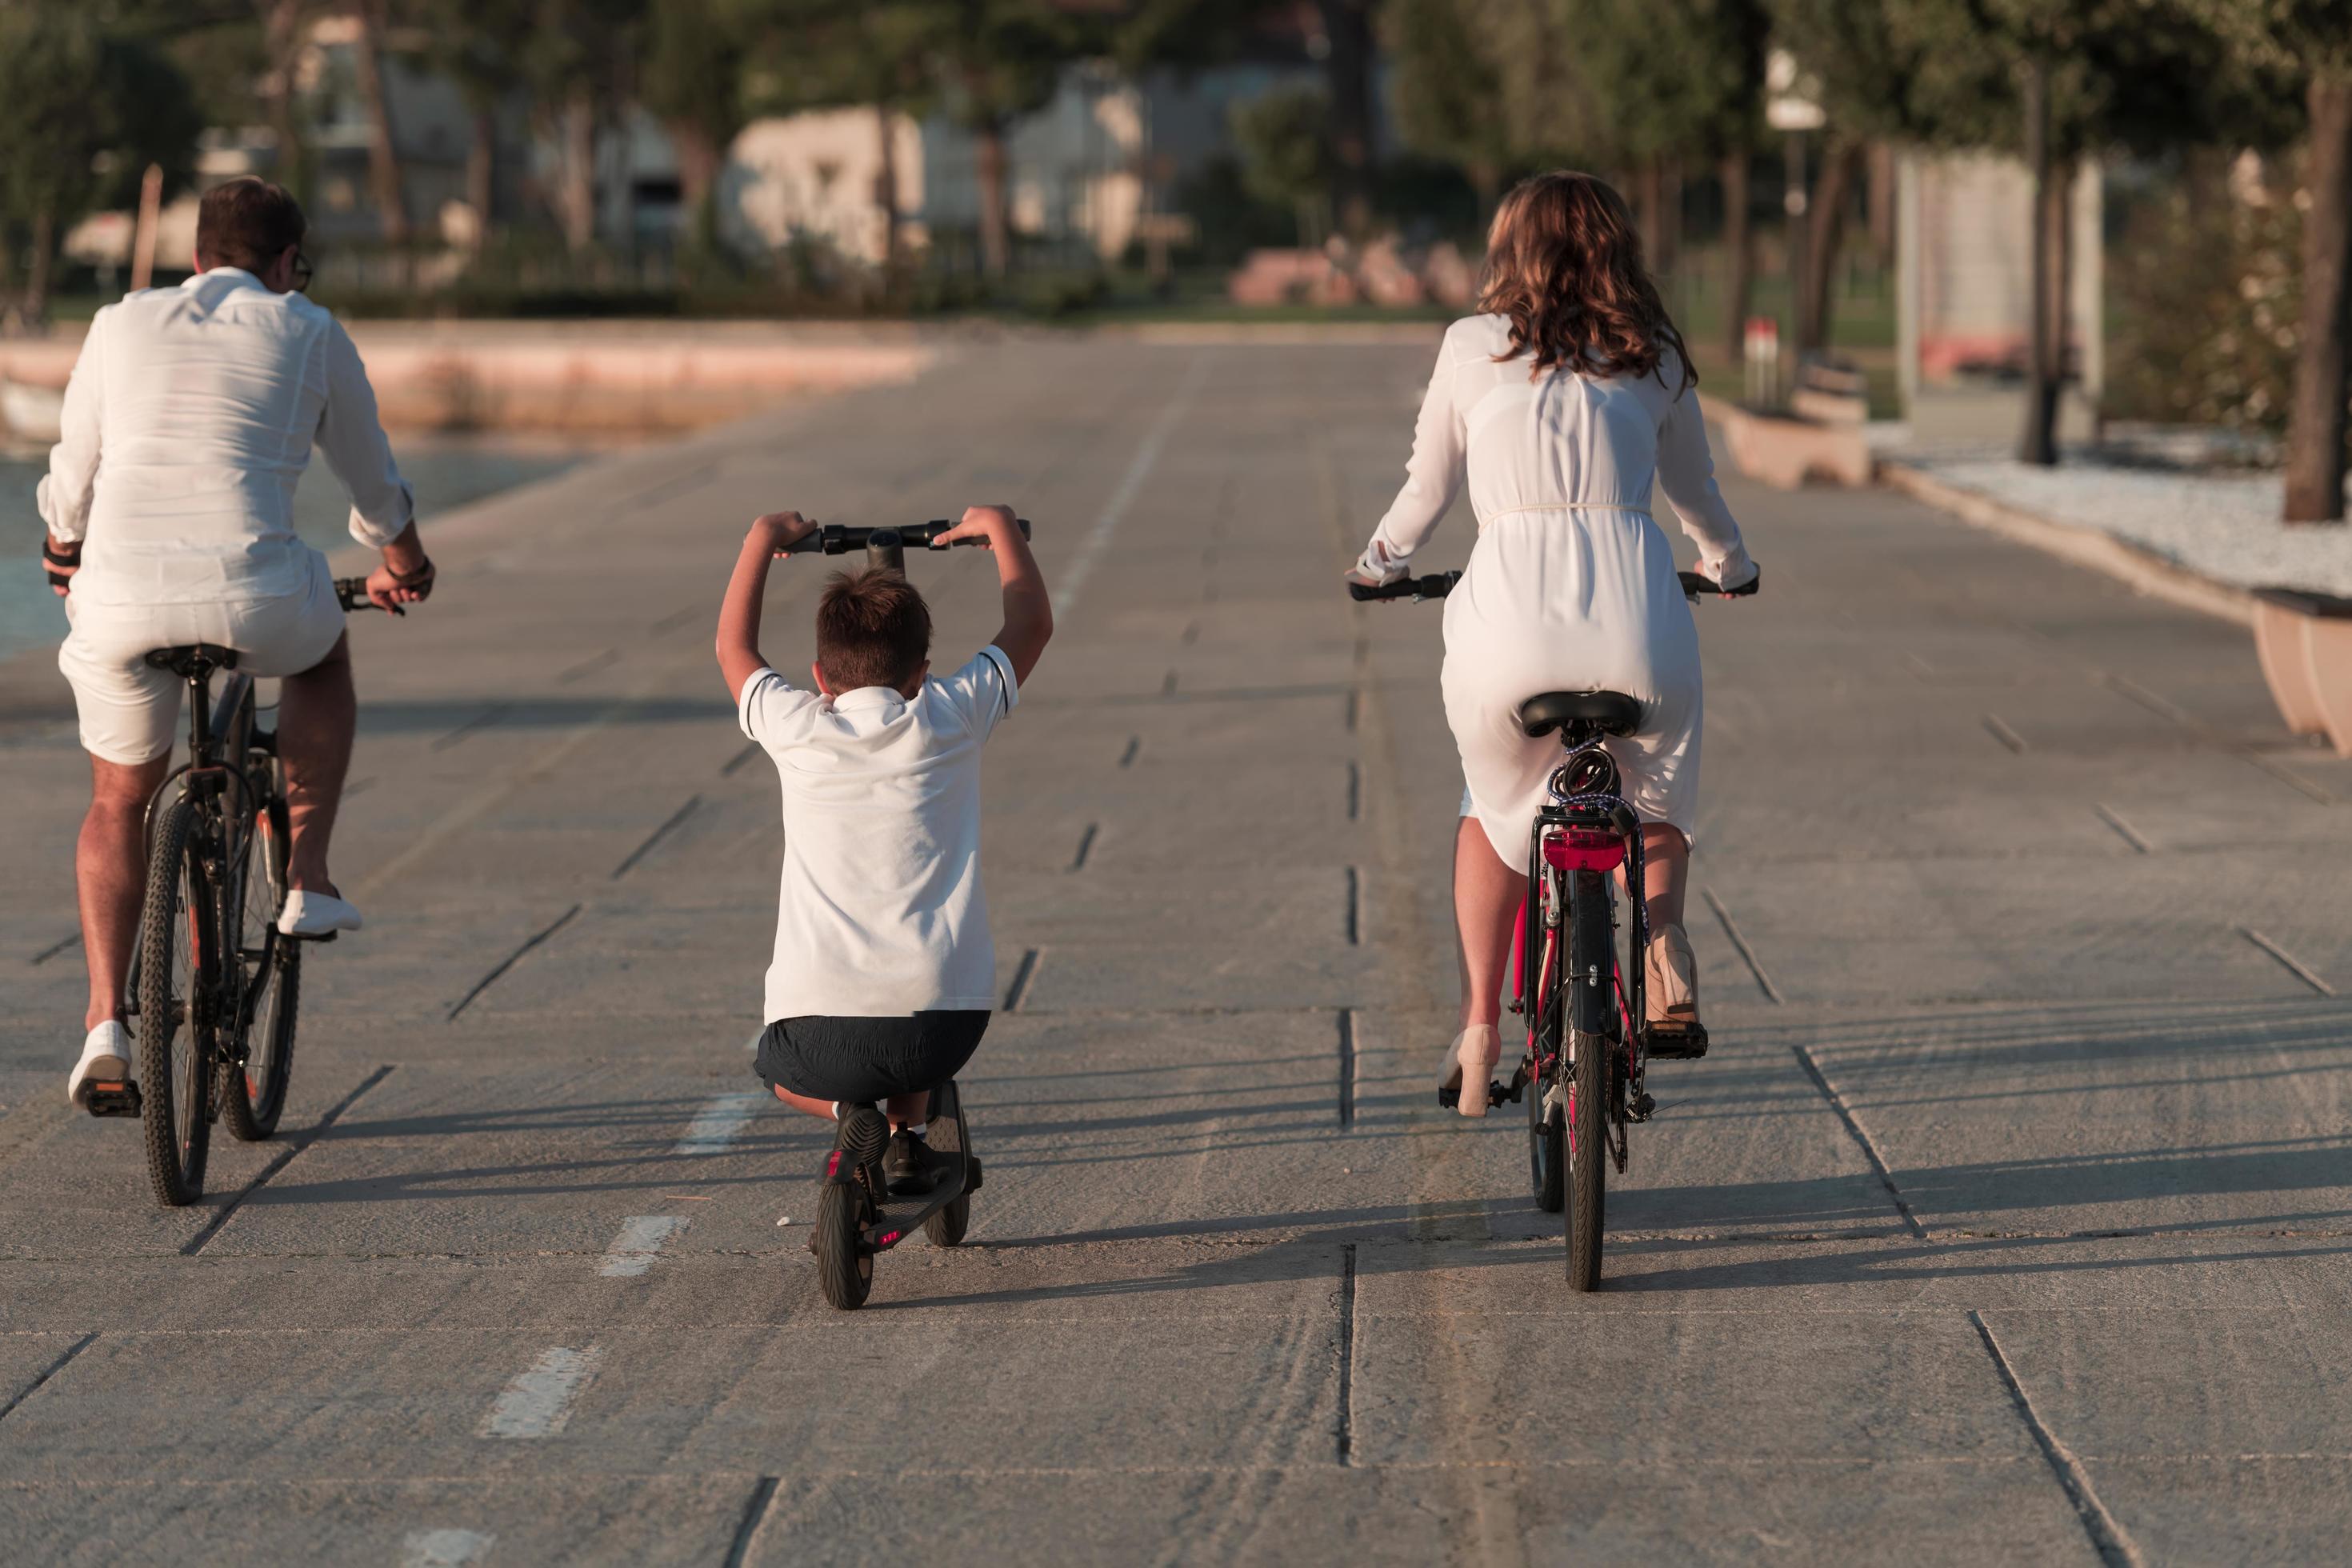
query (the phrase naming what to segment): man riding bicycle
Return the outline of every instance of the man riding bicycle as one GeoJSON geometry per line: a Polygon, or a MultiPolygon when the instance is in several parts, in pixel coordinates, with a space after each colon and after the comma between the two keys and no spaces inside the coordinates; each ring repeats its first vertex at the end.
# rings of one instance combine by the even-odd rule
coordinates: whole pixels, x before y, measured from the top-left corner
{"type": "Polygon", "coordinates": [[[89,985],[86,1043],[68,1085],[72,1102],[86,1105],[88,1084],[131,1078],[133,1056],[124,1024],[127,974],[145,886],[144,808],[168,769],[182,683],[143,658],[159,646],[204,642],[236,649],[241,670],[283,679],[278,730],[289,809],[289,896],[278,927],[294,938],[359,930],[362,919],[329,878],[326,854],[354,736],[356,707],[341,612],[325,559],[293,532],[290,500],[315,442],[352,499],[351,533],[383,554],[366,586],[382,608],[424,600],[435,578],[413,522],[413,496],[393,460],[368,378],[348,334],[328,311],[306,300],[305,215],[283,187],[248,176],[213,188],[201,202],[193,276],[179,287],[133,293],[94,316],[66,395],[60,435],[37,500],[48,533],[43,554],[71,625],[58,661],[75,693],[81,744],[91,757],[92,802],[78,839],[76,869],[89,985]]]}

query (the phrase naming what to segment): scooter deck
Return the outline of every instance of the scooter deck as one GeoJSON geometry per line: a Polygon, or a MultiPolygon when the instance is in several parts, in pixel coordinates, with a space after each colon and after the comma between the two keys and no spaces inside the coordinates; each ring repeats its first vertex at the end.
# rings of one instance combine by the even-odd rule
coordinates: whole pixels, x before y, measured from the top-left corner
{"type": "Polygon", "coordinates": [[[861,1245],[873,1251],[887,1250],[920,1227],[926,1219],[980,1186],[981,1161],[967,1152],[958,1163],[947,1169],[936,1184],[926,1193],[887,1195],[877,1208],[875,1217],[860,1229],[861,1245]]]}

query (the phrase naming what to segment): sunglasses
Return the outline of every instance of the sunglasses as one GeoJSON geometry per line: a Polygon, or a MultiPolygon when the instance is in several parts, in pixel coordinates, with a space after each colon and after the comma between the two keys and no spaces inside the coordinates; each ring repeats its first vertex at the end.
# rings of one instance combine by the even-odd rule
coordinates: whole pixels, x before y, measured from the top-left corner
{"type": "Polygon", "coordinates": [[[292,266],[292,287],[296,292],[306,292],[315,275],[315,267],[307,255],[297,249],[292,266]]]}

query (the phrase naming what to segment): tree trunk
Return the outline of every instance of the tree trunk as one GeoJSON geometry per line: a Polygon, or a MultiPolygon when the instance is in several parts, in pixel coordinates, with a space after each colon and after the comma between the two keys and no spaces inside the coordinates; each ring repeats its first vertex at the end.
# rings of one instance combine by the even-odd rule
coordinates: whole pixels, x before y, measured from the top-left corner
{"type": "Polygon", "coordinates": [[[575,255],[593,247],[596,227],[594,157],[595,119],[593,100],[586,86],[574,86],[562,109],[562,161],[559,208],[567,246],[575,255]]]}
{"type": "Polygon", "coordinates": [[[1646,258],[1653,271],[1658,270],[1658,258],[1663,247],[1663,163],[1658,157],[1652,156],[1643,159],[1638,166],[1633,183],[1633,206],[1635,225],[1646,258]]]}
{"type": "Polygon", "coordinates": [[[1869,235],[1876,257],[1882,265],[1892,266],[1896,247],[1897,151],[1892,142],[1880,142],[1869,148],[1866,211],[1869,235]]]}
{"type": "Polygon", "coordinates": [[[276,181],[300,201],[307,200],[309,178],[307,149],[300,132],[295,100],[295,74],[300,46],[301,0],[261,0],[261,17],[267,66],[263,96],[265,117],[276,142],[272,174],[276,181]]]}
{"type": "Polygon", "coordinates": [[[2310,128],[2307,173],[2310,205],[2305,215],[2302,265],[2303,306],[2287,449],[2284,520],[2289,522],[2338,521],[2346,517],[2345,480],[2347,400],[2347,336],[2352,336],[2352,226],[2347,226],[2347,202],[2352,202],[2352,79],[2315,77],[2307,89],[2310,128]]]}
{"type": "Polygon", "coordinates": [[[686,234],[694,248],[708,252],[717,242],[715,182],[721,163],[721,154],[699,126],[675,121],[667,127],[679,175],[682,214],[686,234]]]}
{"type": "Polygon", "coordinates": [[[1338,228],[1351,241],[1361,242],[1373,226],[1371,83],[1372,42],[1368,0],[1318,0],[1328,47],[1324,68],[1330,100],[1332,147],[1336,166],[1334,194],[1338,228]]]}
{"type": "Polygon", "coordinates": [[[1725,215],[1723,236],[1727,268],[1723,326],[1727,353],[1735,364],[1744,358],[1746,323],[1750,310],[1753,281],[1753,248],[1749,221],[1749,157],[1744,150],[1725,156],[1719,168],[1725,215]]]}
{"type": "Polygon", "coordinates": [[[30,332],[40,333],[47,325],[47,296],[56,245],[54,213],[46,202],[35,213],[30,223],[30,251],[21,310],[22,323],[30,332]]]}
{"type": "Polygon", "coordinates": [[[487,241],[492,226],[496,197],[497,143],[498,129],[495,109],[488,104],[478,106],[473,113],[466,169],[467,201],[477,216],[473,246],[478,251],[487,241]]]}
{"type": "Polygon", "coordinates": [[[1863,169],[1864,148],[1860,142],[1840,140],[1826,146],[1819,179],[1809,203],[1809,230],[1804,257],[1804,298],[1799,312],[1801,353],[1825,353],[1832,335],[1834,287],[1851,195],[1863,169]]]}
{"type": "Polygon", "coordinates": [[[388,246],[405,245],[409,236],[404,182],[386,86],[381,49],[382,26],[381,0],[354,0],[349,10],[354,27],[354,72],[369,121],[369,173],[372,199],[377,209],[380,235],[388,246]]]}
{"type": "Polygon", "coordinates": [[[886,281],[895,281],[901,263],[898,196],[898,175],[894,110],[887,104],[876,105],[878,160],[873,196],[882,227],[880,260],[886,281]]]}
{"type": "Polygon", "coordinates": [[[979,201],[979,232],[983,274],[992,280],[1002,280],[1009,271],[1010,247],[1007,210],[1008,177],[1008,156],[1004,129],[1000,123],[992,122],[975,130],[975,174],[979,201]]]}
{"type": "Polygon", "coordinates": [[[1664,281],[1674,272],[1679,259],[1684,197],[1682,167],[1679,159],[1666,158],[1660,163],[1656,239],[1652,260],[1653,268],[1664,281]]]}
{"type": "Polygon", "coordinates": [[[2063,318],[2060,311],[2063,284],[2053,279],[2053,248],[2063,214],[2053,210],[2054,167],[2046,63],[2037,58],[2026,66],[2024,93],[2026,155],[2033,181],[2031,247],[2029,387],[2018,458],[2022,463],[2045,467],[2056,464],[2055,433],[2060,381],[2050,373],[2054,358],[2063,359],[2063,318]]]}

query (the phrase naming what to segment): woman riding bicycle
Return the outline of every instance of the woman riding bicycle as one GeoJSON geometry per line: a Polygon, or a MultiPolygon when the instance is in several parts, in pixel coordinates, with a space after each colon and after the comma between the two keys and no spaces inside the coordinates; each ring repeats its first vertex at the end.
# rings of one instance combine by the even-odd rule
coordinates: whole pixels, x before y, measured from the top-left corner
{"type": "MultiPolygon", "coordinates": [[[[1443,696],[1465,778],[1453,884],[1463,980],[1462,1024],[1441,1074],[1441,1085],[1485,1083],[1500,1056],[1498,1022],[1507,959],[1527,879],[1519,868],[1559,747],[1522,732],[1516,709],[1528,697],[1552,689],[1614,689],[1641,700],[1644,719],[1637,734],[1607,742],[1643,826],[1650,943],[1644,958],[1650,1026],[1675,1030],[1697,1024],[1694,959],[1682,921],[1697,781],[1702,679],[1696,632],[1668,542],[1650,513],[1654,478],[1698,546],[1704,574],[1727,589],[1757,575],[1716,483],[1695,382],[1621,196],[1591,175],[1560,171],[1526,180],[1504,199],[1491,228],[1480,313],[1450,326],[1418,419],[1407,479],[1349,577],[1375,585],[1400,578],[1466,481],[1480,533],[1463,577],[1445,600],[1443,696]]],[[[1462,1113],[1483,1115],[1486,1096],[1465,1091],[1462,1113]]]]}

